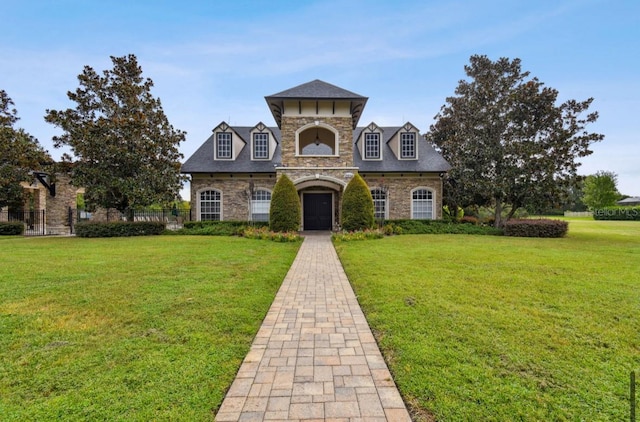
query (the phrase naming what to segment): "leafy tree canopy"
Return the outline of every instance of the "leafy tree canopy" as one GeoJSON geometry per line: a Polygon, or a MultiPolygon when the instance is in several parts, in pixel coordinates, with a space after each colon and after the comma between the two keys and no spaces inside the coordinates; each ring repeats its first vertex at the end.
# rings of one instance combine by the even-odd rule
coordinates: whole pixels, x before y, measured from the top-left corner
{"type": "Polygon", "coordinates": [[[609,171],[598,171],[596,174],[587,176],[584,182],[584,186],[583,191],[584,195],[582,199],[585,204],[591,210],[612,206],[621,198],[621,196],[617,189],[617,174],[609,171]]]}
{"type": "Polygon", "coordinates": [[[587,124],[595,122],[598,116],[597,112],[587,113],[593,98],[584,101],[568,100],[557,106],[558,91],[548,87],[527,72],[521,70],[521,59],[500,58],[495,62],[483,55],[473,55],[464,70],[469,79],[460,81],[453,97],[447,97],[446,103],[435,117],[436,121],[426,136],[442,153],[452,166],[445,189],[445,201],[452,206],[495,206],[495,225],[500,227],[503,206],[511,208],[507,220],[521,207],[543,208],[562,201],[570,188],[578,183],[577,159],[591,154],[590,144],[602,140],[604,135],[586,132],[587,124]]]}
{"type": "Polygon", "coordinates": [[[55,147],[67,146],[71,148],[75,161],[72,167],[72,183],[86,188],[85,198],[88,205],[123,210],[155,203],[167,204],[176,199],[185,179],[179,174],[181,155],[177,147],[185,138],[185,132],[175,129],[169,122],[162,108],[160,100],[151,95],[152,79],[142,77],[142,70],[133,54],[122,57],[111,57],[114,69],[106,70],[100,75],[88,65],[78,77],[80,86],[73,92],[68,92],[68,96],[77,106],[64,110],[47,110],[45,120],[64,130],[63,134],[53,138],[55,147]]]}
{"type": "Polygon", "coordinates": [[[20,184],[24,182],[30,183],[34,178],[32,171],[41,171],[51,164],[52,160],[48,153],[43,149],[36,139],[21,128],[16,129],[14,126],[19,119],[13,101],[4,90],[0,90],[0,208],[8,206],[12,208],[22,208],[24,201],[24,190],[20,184]]]}

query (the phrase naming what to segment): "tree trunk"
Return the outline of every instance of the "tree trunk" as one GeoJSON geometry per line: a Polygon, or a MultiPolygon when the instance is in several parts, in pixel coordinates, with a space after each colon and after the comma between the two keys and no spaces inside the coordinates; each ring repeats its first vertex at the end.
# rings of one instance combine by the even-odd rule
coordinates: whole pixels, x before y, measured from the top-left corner
{"type": "Polygon", "coordinates": [[[511,209],[511,210],[507,216],[505,222],[510,220],[518,209],[520,207],[518,207],[514,204],[511,209]]]}
{"type": "Polygon", "coordinates": [[[502,223],[501,218],[502,208],[502,204],[500,200],[496,198],[495,203],[494,226],[494,227],[499,228],[501,227],[502,223]]]}

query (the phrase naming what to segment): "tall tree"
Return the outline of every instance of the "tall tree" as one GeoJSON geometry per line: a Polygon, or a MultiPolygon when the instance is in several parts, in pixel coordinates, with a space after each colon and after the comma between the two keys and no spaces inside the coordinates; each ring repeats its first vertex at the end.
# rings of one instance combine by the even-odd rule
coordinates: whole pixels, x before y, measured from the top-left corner
{"type": "Polygon", "coordinates": [[[470,80],[460,80],[453,97],[447,98],[427,136],[452,166],[447,179],[447,202],[457,205],[495,206],[495,226],[501,226],[502,209],[509,208],[508,221],[519,207],[529,206],[542,208],[563,200],[563,196],[580,181],[577,176],[578,158],[591,154],[590,144],[603,139],[603,135],[586,132],[586,125],[597,120],[598,112],[586,113],[593,100],[580,101],[572,100],[556,105],[558,91],[546,86],[536,78],[529,78],[530,72],[522,71],[520,59],[501,58],[494,62],[482,55],[474,55],[464,69],[470,80]]]}
{"type": "Polygon", "coordinates": [[[589,209],[592,210],[609,206],[613,206],[621,197],[621,196],[617,189],[617,174],[609,171],[599,171],[594,174],[587,176],[584,182],[583,196],[582,200],[589,209]]]}
{"type": "Polygon", "coordinates": [[[12,208],[22,208],[24,201],[24,190],[21,185],[22,182],[31,182],[34,178],[32,171],[40,171],[52,162],[51,158],[48,153],[44,150],[36,139],[21,128],[13,127],[19,119],[13,101],[4,90],[0,90],[0,208],[8,206],[12,208]]]}
{"type": "Polygon", "coordinates": [[[177,147],[185,138],[185,132],[175,129],[169,122],[162,108],[160,100],[151,95],[152,79],[142,77],[142,70],[133,54],[122,57],[111,57],[113,69],[103,71],[102,76],[87,65],[78,77],[80,86],[73,92],[68,92],[69,99],[76,103],[76,107],[61,111],[47,110],[45,120],[63,129],[64,133],[53,138],[55,147],[66,145],[71,148],[75,162],[72,168],[72,183],[86,188],[85,199],[89,205],[117,209],[121,211],[155,203],[167,204],[177,198],[184,179],[179,172],[181,155],[177,147]]]}

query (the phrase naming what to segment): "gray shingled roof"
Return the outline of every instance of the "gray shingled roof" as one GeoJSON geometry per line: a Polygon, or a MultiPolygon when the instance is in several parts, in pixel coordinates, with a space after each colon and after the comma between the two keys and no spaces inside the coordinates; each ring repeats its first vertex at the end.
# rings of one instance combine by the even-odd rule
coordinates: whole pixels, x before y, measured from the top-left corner
{"type": "Polygon", "coordinates": [[[191,156],[181,167],[181,173],[275,173],[275,165],[281,164],[281,157],[280,140],[281,136],[280,131],[277,127],[269,127],[278,143],[275,151],[272,160],[251,160],[251,148],[249,142],[251,138],[250,133],[254,126],[245,126],[237,127],[229,127],[236,132],[246,143],[236,160],[214,160],[214,135],[212,134],[191,156]]]}
{"type": "Polygon", "coordinates": [[[352,99],[367,100],[367,97],[365,97],[326,82],[317,79],[312,81],[311,81],[272,95],[266,97],[264,98],[301,99],[352,99]]]}
{"type": "Polygon", "coordinates": [[[418,159],[414,160],[398,160],[388,144],[389,140],[403,127],[379,127],[382,131],[382,160],[364,160],[357,145],[357,141],[365,127],[358,127],[354,132],[354,166],[359,168],[359,171],[363,173],[372,172],[400,173],[407,172],[446,172],[451,168],[449,164],[424,138],[424,136],[418,136],[417,143],[418,159]]]}
{"type": "Polygon", "coordinates": [[[317,79],[316,80],[305,83],[278,93],[264,97],[278,126],[281,127],[281,119],[284,108],[284,100],[324,100],[349,101],[351,105],[350,109],[353,120],[353,128],[355,129],[368,98],[336,86],[317,79]]]}
{"type": "MultiPolygon", "coordinates": [[[[281,133],[277,127],[269,127],[278,142],[274,155],[272,160],[252,161],[249,143],[252,126],[243,126],[239,127],[231,127],[247,144],[240,153],[236,160],[214,160],[214,135],[210,136],[193,154],[182,166],[181,173],[275,173],[275,166],[282,162],[280,145],[281,133]]],[[[363,160],[355,143],[364,128],[359,126],[353,133],[354,149],[354,166],[359,168],[361,173],[374,172],[379,173],[440,172],[449,171],[450,166],[434,148],[426,142],[423,136],[418,136],[418,160],[398,160],[387,143],[402,127],[380,127],[383,131],[383,140],[382,147],[383,161],[363,160]]]]}
{"type": "Polygon", "coordinates": [[[619,201],[617,201],[618,206],[619,205],[635,205],[640,204],[640,197],[630,197],[619,201]]]}

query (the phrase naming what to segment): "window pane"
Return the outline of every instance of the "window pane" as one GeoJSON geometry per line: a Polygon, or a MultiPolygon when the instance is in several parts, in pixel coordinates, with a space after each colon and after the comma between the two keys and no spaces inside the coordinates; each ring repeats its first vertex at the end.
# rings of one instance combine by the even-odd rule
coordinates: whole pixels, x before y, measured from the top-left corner
{"type": "Polygon", "coordinates": [[[269,155],[268,140],[268,133],[254,133],[254,144],[253,146],[254,158],[259,159],[267,159],[269,155]]]}
{"type": "Polygon", "coordinates": [[[411,132],[401,133],[401,158],[415,158],[415,133],[411,132]]]}
{"type": "Polygon", "coordinates": [[[219,221],[221,214],[221,194],[217,191],[210,190],[208,191],[204,191],[200,193],[200,221],[219,221]]]}
{"type": "Polygon", "coordinates": [[[232,158],[232,150],[231,133],[226,132],[217,133],[217,158],[232,158]]]}
{"type": "Polygon", "coordinates": [[[371,191],[374,205],[374,215],[376,219],[382,219],[386,218],[386,193],[379,189],[375,189],[371,191]]]}
{"type": "Polygon", "coordinates": [[[264,190],[258,190],[253,193],[251,203],[251,208],[250,212],[252,221],[268,221],[269,219],[270,204],[271,198],[271,192],[264,190]]]}
{"type": "Polygon", "coordinates": [[[433,219],[433,194],[431,191],[424,189],[418,189],[413,192],[412,207],[413,212],[411,217],[414,219],[433,219]]]}
{"type": "Polygon", "coordinates": [[[380,142],[378,133],[365,133],[365,159],[375,159],[380,158],[380,142]]]}

